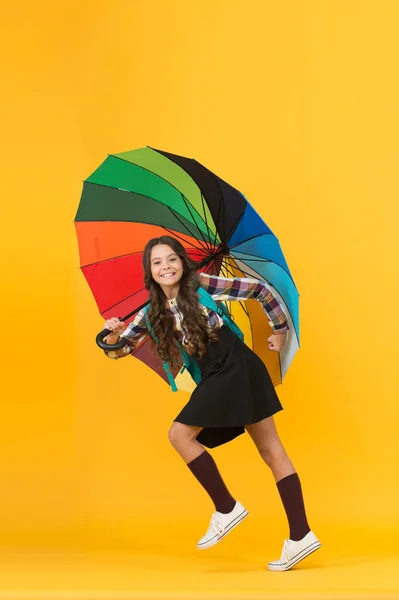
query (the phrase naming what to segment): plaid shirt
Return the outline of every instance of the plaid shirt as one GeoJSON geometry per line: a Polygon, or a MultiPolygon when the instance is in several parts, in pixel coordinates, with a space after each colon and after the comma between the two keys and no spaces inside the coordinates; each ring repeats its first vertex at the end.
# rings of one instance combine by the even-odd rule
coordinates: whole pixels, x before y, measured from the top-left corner
{"type": "MultiPolygon", "coordinates": [[[[269,323],[274,333],[283,333],[289,329],[286,316],[281,305],[265,282],[252,278],[227,278],[200,273],[200,284],[212,297],[216,301],[238,301],[252,298],[258,300],[269,319],[269,323]]],[[[140,343],[148,334],[144,309],[141,309],[120,336],[126,339],[126,344],[121,350],[105,352],[111,359],[117,359],[131,354],[140,343]]],[[[182,323],[183,316],[179,310],[175,299],[168,299],[167,304],[167,309],[173,316],[175,323],[176,338],[183,344],[186,340],[185,333],[182,323]]],[[[205,307],[201,306],[208,319],[209,326],[218,330],[224,324],[223,319],[215,312],[205,307]]]]}

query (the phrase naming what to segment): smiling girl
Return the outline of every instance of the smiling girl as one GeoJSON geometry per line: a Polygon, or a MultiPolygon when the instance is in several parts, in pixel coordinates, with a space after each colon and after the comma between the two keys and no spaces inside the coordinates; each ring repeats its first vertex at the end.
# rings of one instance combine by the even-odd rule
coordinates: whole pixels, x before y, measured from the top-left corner
{"type": "Polygon", "coordinates": [[[207,291],[215,301],[256,299],[260,304],[269,320],[273,332],[268,339],[269,351],[280,352],[285,346],[288,327],[287,319],[282,307],[266,282],[250,278],[226,278],[197,272],[197,265],[187,254],[180,242],[167,235],[149,241],[144,249],[143,260],[146,287],[150,296],[150,307],[147,316],[143,308],[127,326],[117,318],[106,320],[104,327],[112,332],[106,338],[107,344],[114,344],[122,338],[127,342],[121,350],[105,352],[111,358],[116,359],[129,355],[148,334],[148,321],[158,356],[171,364],[178,354],[176,339],[197,362],[201,372],[201,380],[188,401],[170,427],[168,439],[215,504],[208,531],[197,543],[198,549],[206,549],[216,544],[247,516],[247,510],[228,490],[211,455],[204,447],[212,448],[223,444],[246,432],[250,435],[262,458],[271,470],[287,515],[290,531],[289,539],[285,540],[280,560],[268,563],[269,570],[286,571],[321,546],[308,524],[299,477],[279,438],[273,417],[282,407],[266,367],[256,354],[226,326],[218,313],[200,304],[197,293],[199,286],[207,291]]]}

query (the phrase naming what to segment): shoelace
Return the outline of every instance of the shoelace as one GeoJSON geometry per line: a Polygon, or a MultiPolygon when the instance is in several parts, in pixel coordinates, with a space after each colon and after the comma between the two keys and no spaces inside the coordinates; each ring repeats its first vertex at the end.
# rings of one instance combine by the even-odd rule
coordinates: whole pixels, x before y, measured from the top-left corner
{"type": "Polygon", "coordinates": [[[210,525],[209,530],[217,534],[222,533],[224,530],[224,526],[221,522],[218,514],[214,513],[212,516],[210,525]]]}
{"type": "Polygon", "coordinates": [[[288,562],[291,558],[291,551],[292,541],[289,539],[284,541],[284,543],[281,558],[281,562],[284,563],[288,562]]]}

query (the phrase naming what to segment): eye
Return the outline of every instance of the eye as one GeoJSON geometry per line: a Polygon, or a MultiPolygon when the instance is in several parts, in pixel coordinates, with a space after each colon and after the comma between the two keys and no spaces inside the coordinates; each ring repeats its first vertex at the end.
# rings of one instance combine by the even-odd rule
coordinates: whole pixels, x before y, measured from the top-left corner
{"type": "Polygon", "coordinates": [[[172,260],[170,261],[176,261],[176,257],[174,257],[170,259],[172,260]]]}

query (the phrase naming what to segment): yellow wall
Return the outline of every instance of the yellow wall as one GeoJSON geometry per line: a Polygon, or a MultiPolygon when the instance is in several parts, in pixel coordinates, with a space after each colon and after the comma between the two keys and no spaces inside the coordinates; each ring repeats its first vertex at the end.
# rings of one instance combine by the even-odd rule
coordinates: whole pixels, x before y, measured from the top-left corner
{"type": "MultiPolygon", "coordinates": [[[[0,517],[3,543],[113,543],[118,546],[151,537],[151,525],[159,520],[173,531],[185,522],[182,538],[202,533],[213,506],[167,441],[167,429],[188,396],[172,394],[158,377],[136,360],[109,361],[93,342],[103,322],[79,267],[73,222],[83,181],[109,154],[148,145],[196,158],[245,193],[279,238],[301,295],[302,346],[279,393],[285,409],[276,419],[281,436],[301,476],[311,525],[320,536],[333,535],[342,526],[372,531],[398,531],[398,321],[397,317],[398,201],[398,3],[393,0],[320,0],[273,2],[266,0],[137,1],[71,0],[67,3],[21,1],[10,5],[1,26],[3,71],[1,97],[2,125],[2,224],[1,228],[2,310],[2,412],[0,436],[0,517]]],[[[231,489],[256,517],[248,530],[259,537],[259,522],[270,535],[286,536],[287,529],[274,482],[245,435],[213,453],[231,489]]]]}

